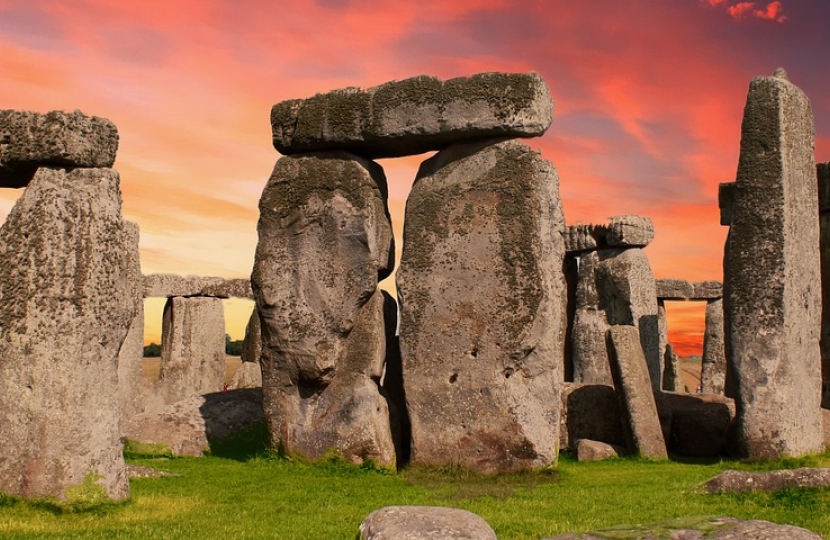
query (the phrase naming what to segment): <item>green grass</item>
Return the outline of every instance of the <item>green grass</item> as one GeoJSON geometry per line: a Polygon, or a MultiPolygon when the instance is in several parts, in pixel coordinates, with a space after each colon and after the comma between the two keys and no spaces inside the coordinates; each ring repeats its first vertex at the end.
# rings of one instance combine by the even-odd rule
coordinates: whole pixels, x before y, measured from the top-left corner
{"type": "MultiPolygon", "coordinates": [[[[482,516],[493,526],[500,540],[538,539],[568,531],[585,531],[621,524],[651,523],[692,516],[729,516],[795,524],[818,532],[830,540],[830,490],[803,489],[733,495],[710,495],[697,490],[701,483],[726,468],[769,469],[770,465],[729,462],[701,464],[623,459],[581,464],[563,455],[558,470],[487,476],[452,467],[440,469],[412,468],[397,474],[371,466],[355,467],[335,458],[312,464],[270,456],[264,449],[260,426],[238,436],[234,444],[214,445],[206,458],[130,457],[131,462],[174,472],[182,476],[132,479],[132,496],[126,503],[71,507],[47,501],[28,502],[0,495],[0,539],[37,538],[62,539],[101,538],[126,539],[336,539],[355,540],[360,521],[373,510],[388,505],[446,505],[466,509],[482,516]]],[[[786,466],[830,466],[830,453],[820,456],[777,463],[786,466]]]]}

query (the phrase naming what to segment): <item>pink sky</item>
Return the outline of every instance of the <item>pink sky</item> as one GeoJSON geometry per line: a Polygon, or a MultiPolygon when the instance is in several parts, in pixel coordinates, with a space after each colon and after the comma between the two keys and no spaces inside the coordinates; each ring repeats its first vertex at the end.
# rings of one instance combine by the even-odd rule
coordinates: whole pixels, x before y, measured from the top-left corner
{"type": "MultiPolygon", "coordinates": [[[[652,216],[658,235],[647,249],[656,277],[720,280],[724,229],[718,225],[717,184],[735,179],[742,111],[750,79],[783,67],[811,99],[815,116],[817,161],[830,161],[830,71],[825,60],[830,48],[830,1],[810,0],[739,2],[731,0],[475,1],[262,0],[218,1],[0,0],[0,108],[38,110],[75,109],[111,119],[119,128],[120,146],[115,167],[121,172],[125,216],[140,225],[143,272],[249,277],[256,243],[257,200],[279,155],[271,145],[269,113],[273,103],[346,86],[371,86],[424,73],[446,78],[486,71],[539,72],[549,84],[556,103],[553,124],[544,137],[527,142],[557,166],[567,222],[600,222],[610,215],[637,213],[652,216]]],[[[702,305],[670,304],[671,340],[682,354],[700,352],[702,305]]],[[[422,156],[382,161],[390,181],[390,208],[399,231],[405,200],[422,156]]],[[[240,339],[251,304],[230,302],[227,313],[229,334],[240,339]]],[[[158,340],[158,301],[149,308],[148,339],[158,340]]],[[[4,217],[20,192],[1,190],[0,218],[4,217]]]]}

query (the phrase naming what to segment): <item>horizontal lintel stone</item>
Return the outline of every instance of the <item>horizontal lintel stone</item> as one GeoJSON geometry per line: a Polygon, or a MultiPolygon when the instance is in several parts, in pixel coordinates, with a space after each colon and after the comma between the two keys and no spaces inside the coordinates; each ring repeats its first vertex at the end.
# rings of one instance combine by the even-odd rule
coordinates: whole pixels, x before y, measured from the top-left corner
{"type": "Polygon", "coordinates": [[[172,274],[151,274],[144,276],[144,297],[197,297],[237,298],[254,299],[249,279],[228,279],[217,277],[183,276],[172,274]]]}

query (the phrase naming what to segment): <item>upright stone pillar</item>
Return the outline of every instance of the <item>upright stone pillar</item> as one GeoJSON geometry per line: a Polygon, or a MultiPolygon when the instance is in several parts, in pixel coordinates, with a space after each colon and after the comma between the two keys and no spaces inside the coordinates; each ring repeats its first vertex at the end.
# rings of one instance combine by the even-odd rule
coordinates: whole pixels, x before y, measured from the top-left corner
{"type": "Polygon", "coordinates": [[[75,169],[70,171],[40,167],[0,229],[0,421],[0,492],[14,496],[71,498],[70,488],[91,481],[112,499],[126,498],[130,488],[122,456],[118,391],[118,354],[137,309],[129,271],[130,243],[125,240],[118,173],[111,169],[75,169]]]}
{"type": "Polygon", "coordinates": [[[707,302],[705,314],[705,324],[701,378],[701,391],[705,394],[723,395],[725,390],[726,368],[726,362],[724,336],[724,308],[722,299],[714,299],[707,302]]]}
{"type": "Polygon", "coordinates": [[[392,270],[392,230],[386,206],[386,180],[381,168],[375,163],[343,151],[290,155],[278,160],[260,201],[259,241],[251,280],[262,327],[263,408],[273,444],[314,459],[335,450],[351,461],[371,460],[384,465],[394,465],[395,457],[387,403],[379,389],[385,355],[383,296],[376,284],[392,270]]]}
{"type": "Polygon", "coordinates": [[[822,407],[830,410],[830,163],[817,164],[817,170],[819,201],[820,261],[821,265],[822,301],[820,344],[821,354],[822,378],[822,407]]]}
{"type": "Polygon", "coordinates": [[[396,277],[401,306],[400,342],[412,434],[412,464],[455,464],[487,471],[517,469],[549,465],[557,460],[559,433],[559,391],[562,374],[565,304],[563,219],[558,191],[558,178],[552,165],[520,141],[492,141],[453,145],[423,163],[407,203],[403,258],[396,277]]]}
{"type": "Polygon", "coordinates": [[[582,254],[579,259],[579,267],[575,298],[576,309],[570,339],[573,364],[573,381],[577,383],[613,385],[606,343],[606,334],[609,327],[605,311],[600,305],[595,273],[600,260],[599,254],[595,251],[582,254]]]}
{"type": "Polygon", "coordinates": [[[221,390],[225,371],[225,326],[222,302],[219,298],[207,297],[173,297],[168,299],[163,311],[162,348],[157,395],[162,396],[164,404],[171,404],[187,398],[221,390]]]}
{"type": "Polygon", "coordinates": [[[725,292],[729,321],[730,375],[734,375],[737,416],[737,441],[740,454],[753,459],[769,459],[787,455],[795,456],[823,450],[820,408],[821,392],[821,358],[819,344],[821,305],[818,221],[815,217],[818,207],[815,166],[813,160],[813,128],[811,108],[807,97],[779,71],[772,77],[757,77],[750,85],[742,126],[741,151],[735,187],[725,273],[729,275],[725,292]]]}
{"type": "Polygon", "coordinates": [[[664,365],[662,389],[672,392],[680,392],[684,391],[680,369],[680,360],[672,345],[668,342],[665,347],[664,360],[664,365]]]}
{"type": "Polygon", "coordinates": [[[142,386],[142,371],[144,336],[144,310],[143,291],[144,287],[139,254],[140,231],[137,224],[130,222],[125,222],[125,248],[128,261],[128,268],[131,293],[136,306],[136,314],[130,325],[125,339],[119,351],[118,358],[118,390],[122,413],[125,419],[143,411],[142,386]]]}

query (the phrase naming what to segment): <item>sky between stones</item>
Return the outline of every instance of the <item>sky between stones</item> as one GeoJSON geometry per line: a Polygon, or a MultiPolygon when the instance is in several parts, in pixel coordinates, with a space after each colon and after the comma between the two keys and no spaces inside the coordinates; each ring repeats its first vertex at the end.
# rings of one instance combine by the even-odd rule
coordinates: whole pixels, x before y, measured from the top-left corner
{"type": "MultiPolygon", "coordinates": [[[[819,0],[737,2],[733,0],[474,0],[291,0],[156,0],[112,2],[108,0],[0,0],[0,108],[37,110],[67,109],[110,118],[119,128],[120,146],[115,166],[121,174],[125,216],[140,225],[143,272],[249,277],[256,243],[257,201],[279,154],[271,146],[269,115],[273,103],[348,86],[367,87],[424,73],[447,79],[484,71],[539,72],[548,83],[555,101],[554,121],[544,137],[527,141],[557,166],[567,223],[603,222],[610,215],[637,213],[653,217],[657,236],[647,250],[656,277],[721,280],[725,228],[718,225],[717,184],[735,179],[742,112],[750,79],[782,67],[812,100],[816,130],[816,161],[830,161],[830,31],[830,2],[819,0]]],[[[682,355],[700,351],[703,305],[669,304],[670,339],[682,355]]],[[[399,239],[405,199],[423,156],[381,161],[390,183],[390,209],[399,239]]],[[[228,331],[241,339],[249,304],[228,308],[228,331]]],[[[20,192],[0,191],[0,218],[4,218],[20,192]]],[[[147,338],[157,340],[160,313],[149,316],[147,338]]]]}

